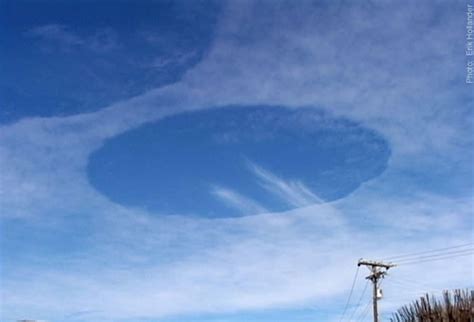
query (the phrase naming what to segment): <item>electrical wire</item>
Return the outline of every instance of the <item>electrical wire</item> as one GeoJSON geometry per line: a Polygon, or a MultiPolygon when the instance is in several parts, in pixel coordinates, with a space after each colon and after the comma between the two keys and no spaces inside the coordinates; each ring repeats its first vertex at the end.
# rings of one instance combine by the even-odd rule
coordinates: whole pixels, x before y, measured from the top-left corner
{"type": "Polygon", "coordinates": [[[363,298],[366,292],[369,282],[370,281],[366,281],[364,288],[360,296],[356,306],[351,315],[349,319],[349,321],[352,321],[352,319],[359,308],[363,298]]]}
{"type": "MultiPolygon", "coordinates": [[[[431,286],[428,285],[417,280],[413,280],[408,278],[404,276],[396,276],[396,281],[399,282],[404,283],[410,286],[411,287],[415,286],[418,287],[426,288],[430,288],[431,286]]],[[[393,281],[395,280],[391,280],[389,281],[393,281]]]]}
{"type": "Polygon", "coordinates": [[[418,287],[416,287],[416,284],[408,284],[400,283],[400,281],[390,280],[392,281],[387,281],[386,285],[390,288],[394,289],[399,296],[404,296],[408,295],[413,296],[421,296],[427,293],[435,293],[441,291],[438,289],[426,287],[420,288],[423,290],[420,290],[416,291],[416,289],[421,289],[418,287]]]}
{"type": "Polygon", "coordinates": [[[389,284],[409,291],[414,289],[414,288],[426,290],[430,291],[434,289],[433,288],[422,284],[420,284],[405,282],[404,280],[397,278],[396,280],[391,279],[391,280],[386,282],[389,283],[389,284]]]}
{"type": "Polygon", "coordinates": [[[437,249],[430,250],[404,254],[388,257],[383,260],[388,261],[390,261],[397,260],[397,261],[405,259],[407,257],[412,257],[414,256],[427,254],[434,253],[444,252],[452,249],[463,248],[469,246],[473,246],[474,244],[474,243],[470,242],[472,243],[468,243],[454,246],[437,249]]]}
{"type": "Polygon", "coordinates": [[[357,320],[355,321],[358,322],[363,321],[367,315],[369,311],[370,306],[372,302],[370,299],[365,308],[359,316],[357,320]]]}
{"type": "Polygon", "coordinates": [[[470,256],[474,255],[474,251],[470,251],[470,252],[458,254],[457,255],[445,256],[432,258],[403,262],[399,264],[400,266],[411,265],[415,264],[442,260],[449,259],[453,258],[466,256],[470,256]]]}
{"type": "Polygon", "coordinates": [[[416,281],[408,278],[404,276],[397,276],[395,280],[393,279],[388,280],[388,282],[394,283],[400,285],[404,285],[407,289],[412,290],[415,288],[418,289],[422,290],[422,294],[429,293],[441,293],[444,289],[445,291],[445,287],[441,287],[438,283],[438,285],[429,285],[425,283],[421,283],[420,281],[416,281]]]}
{"type": "Polygon", "coordinates": [[[342,321],[344,317],[350,302],[353,292],[358,275],[360,266],[357,266],[357,268],[354,277],[349,295],[344,308],[343,312],[339,321],[340,322],[342,321]]]}
{"type": "Polygon", "coordinates": [[[469,248],[467,249],[460,250],[456,251],[453,251],[436,254],[420,256],[404,259],[397,261],[397,263],[401,263],[409,261],[418,260],[428,259],[433,258],[451,255],[463,254],[465,253],[474,252],[474,248],[469,248]]]}

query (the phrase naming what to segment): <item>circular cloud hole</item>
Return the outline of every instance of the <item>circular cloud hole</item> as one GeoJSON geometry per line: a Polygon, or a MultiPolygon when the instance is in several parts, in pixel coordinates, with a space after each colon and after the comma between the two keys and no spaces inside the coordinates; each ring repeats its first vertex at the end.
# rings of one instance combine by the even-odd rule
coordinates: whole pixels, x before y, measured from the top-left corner
{"type": "Polygon", "coordinates": [[[211,217],[227,217],[286,210],[315,203],[339,199],[354,191],[361,183],[377,176],[385,169],[390,152],[387,142],[375,132],[349,120],[333,117],[319,110],[307,108],[296,109],[274,106],[233,106],[180,114],[135,129],[113,138],[91,156],[88,168],[89,179],[93,186],[113,201],[123,205],[143,208],[157,213],[211,217]]]}

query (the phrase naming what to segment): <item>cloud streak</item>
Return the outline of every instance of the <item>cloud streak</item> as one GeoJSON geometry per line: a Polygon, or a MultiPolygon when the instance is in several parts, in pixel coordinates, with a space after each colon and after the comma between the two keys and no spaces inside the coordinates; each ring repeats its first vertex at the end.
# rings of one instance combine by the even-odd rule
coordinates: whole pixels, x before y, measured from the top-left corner
{"type": "Polygon", "coordinates": [[[109,28],[98,30],[89,36],[85,37],[73,32],[68,26],[60,24],[48,24],[35,27],[29,30],[24,34],[27,36],[37,38],[46,45],[54,45],[62,51],[67,52],[71,52],[75,49],[84,49],[101,53],[106,53],[119,47],[118,37],[115,31],[109,28]]]}
{"type": "Polygon", "coordinates": [[[251,162],[248,162],[249,169],[255,174],[258,179],[259,183],[264,189],[278,197],[288,204],[294,207],[301,207],[324,202],[319,198],[313,192],[300,181],[286,181],[267,170],[251,162]]]}
{"type": "Polygon", "coordinates": [[[230,189],[215,186],[211,191],[212,195],[213,194],[228,205],[237,209],[243,213],[241,214],[246,214],[265,213],[269,211],[257,202],[234,191],[230,189]]]}

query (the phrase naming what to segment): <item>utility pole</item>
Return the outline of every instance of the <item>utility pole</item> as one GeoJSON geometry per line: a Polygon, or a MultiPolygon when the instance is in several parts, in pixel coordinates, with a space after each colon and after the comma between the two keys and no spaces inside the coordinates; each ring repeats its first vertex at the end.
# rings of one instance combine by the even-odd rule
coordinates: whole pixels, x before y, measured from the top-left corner
{"type": "Polygon", "coordinates": [[[379,298],[378,289],[378,281],[382,278],[387,274],[387,270],[397,265],[390,263],[386,263],[366,260],[360,259],[358,262],[358,266],[362,265],[366,266],[371,270],[371,274],[365,278],[369,280],[373,283],[373,312],[374,322],[379,322],[378,315],[378,307],[377,302],[379,298]]]}

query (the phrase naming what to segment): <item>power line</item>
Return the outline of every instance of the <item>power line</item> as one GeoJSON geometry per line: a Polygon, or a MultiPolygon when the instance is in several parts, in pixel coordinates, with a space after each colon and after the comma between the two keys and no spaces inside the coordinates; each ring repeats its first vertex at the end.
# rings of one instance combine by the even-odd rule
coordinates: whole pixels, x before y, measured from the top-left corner
{"type": "Polygon", "coordinates": [[[432,293],[439,292],[440,290],[433,287],[417,286],[420,284],[410,284],[400,283],[400,281],[395,280],[391,279],[393,280],[388,281],[389,285],[397,290],[397,293],[406,294],[422,295],[426,293],[432,293]],[[415,289],[419,289],[418,291],[415,289]]]}
{"type": "Polygon", "coordinates": [[[438,284],[433,285],[429,285],[424,282],[416,281],[408,278],[404,276],[396,276],[396,279],[391,279],[387,281],[390,282],[394,282],[400,284],[404,284],[407,288],[414,289],[412,288],[424,289],[423,293],[428,292],[426,291],[433,292],[440,292],[446,288],[442,287],[438,284]]]}
{"type": "Polygon", "coordinates": [[[359,308],[363,298],[366,292],[367,288],[369,284],[368,279],[366,282],[363,290],[355,307],[349,319],[349,321],[352,321],[352,319],[359,308]]]}
{"type": "Polygon", "coordinates": [[[451,252],[443,254],[432,255],[428,256],[422,256],[409,259],[403,260],[398,263],[403,264],[410,262],[418,262],[430,260],[435,260],[441,258],[449,258],[468,255],[474,253],[474,249],[468,249],[461,251],[451,252]]]}
{"type": "Polygon", "coordinates": [[[435,254],[429,255],[420,256],[404,259],[398,261],[396,262],[401,264],[401,263],[409,261],[420,260],[434,258],[444,256],[460,254],[463,254],[467,252],[473,252],[474,250],[474,248],[470,248],[468,249],[459,250],[457,251],[453,251],[435,254]]]}
{"type": "Polygon", "coordinates": [[[419,288],[426,289],[428,290],[433,288],[426,285],[418,283],[407,282],[399,277],[398,276],[396,280],[392,279],[389,281],[387,282],[398,286],[399,286],[407,290],[412,290],[415,288],[419,288]]]}
{"type": "Polygon", "coordinates": [[[429,287],[427,288],[431,287],[427,285],[428,284],[420,283],[420,281],[410,279],[404,276],[396,276],[397,280],[400,282],[408,283],[409,285],[413,284],[417,286],[426,287],[424,288],[429,287]]]}
{"type": "Polygon", "coordinates": [[[428,259],[433,258],[448,256],[456,255],[461,254],[470,253],[474,252],[474,248],[469,248],[471,249],[466,249],[462,250],[447,252],[437,254],[421,256],[409,258],[398,261],[398,263],[401,263],[411,261],[428,259]]]}
{"type": "Polygon", "coordinates": [[[396,260],[403,260],[403,258],[408,257],[414,257],[412,256],[427,254],[432,253],[441,252],[452,249],[461,248],[474,245],[474,243],[470,242],[472,243],[468,243],[454,246],[437,249],[412,253],[405,254],[393,256],[384,259],[385,261],[396,260]]]}
{"type": "Polygon", "coordinates": [[[448,259],[465,256],[474,255],[474,253],[472,250],[471,252],[454,255],[441,257],[434,258],[421,260],[410,261],[399,264],[403,266],[427,262],[443,260],[448,259]]]}
{"type": "Polygon", "coordinates": [[[371,303],[371,301],[369,300],[365,308],[361,313],[356,321],[356,322],[363,321],[367,315],[369,311],[371,303]]]}
{"type": "Polygon", "coordinates": [[[357,267],[352,284],[352,286],[347,300],[345,305],[344,310],[339,321],[340,322],[342,321],[344,317],[350,302],[353,292],[358,275],[360,266],[357,266],[357,267]]]}

